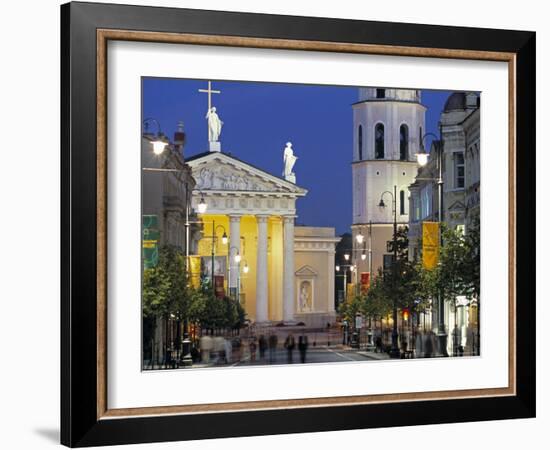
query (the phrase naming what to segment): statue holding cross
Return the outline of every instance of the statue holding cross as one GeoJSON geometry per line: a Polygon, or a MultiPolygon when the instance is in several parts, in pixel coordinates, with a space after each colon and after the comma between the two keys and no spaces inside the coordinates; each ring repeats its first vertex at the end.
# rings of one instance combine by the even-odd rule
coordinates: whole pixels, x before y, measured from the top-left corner
{"type": "Polygon", "coordinates": [[[210,143],[217,142],[219,141],[219,136],[220,136],[223,123],[216,112],[216,108],[212,106],[212,94],[220,94],[221,91],[212,89],[212,85],[211,81],[208,81],[208,89],[199,89],[199,92],[208,94],[208,110],[205,118],[207,119],[208,123],[208,138],[210,143]]]}

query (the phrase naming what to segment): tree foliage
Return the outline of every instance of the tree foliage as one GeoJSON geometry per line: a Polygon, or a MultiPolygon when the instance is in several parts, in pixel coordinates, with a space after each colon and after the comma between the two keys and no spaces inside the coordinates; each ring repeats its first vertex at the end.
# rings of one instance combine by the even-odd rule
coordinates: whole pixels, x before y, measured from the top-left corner
{"type": "Polygon", "coordinates": [[[144,270],[143,279],[143,318],[171,317],[180,320],[188,320],[199,325],[203,328],[215,329],[220,328],[237,328],[244,324],[246,314],[239,302],[229,297],[219,298],[215,296],[211,284],[204,280],[199,288],[193,288],[188,282],[185,267],[185,258],[176,248],[167,246],[160,249],[158,266],[144,270]]]}
{"type": "Polygon", "coordinates": [[[461,231],[442,228],[442,245],[440,249],[439,262],[436,268],[429,270],[424,268],[421,262],[410,260],[408,254],[408,227],[400,227],[396,233],[397,256],[390,267],[379,269],[377,276],[372,279],[368,292],[340,305],[339,312],[344,318],[351,320],[358,311],[368,317],[387,316],[396,307],[400,309],[408,308],[409,310],[418,312],[425,311],[431,304],[432,300],[441,293],[446,301],[455,301],[457,296],[465,296],[469,299],[479,299],[480,283],[479,221],[475,220],[464,235],[461,231]]]}

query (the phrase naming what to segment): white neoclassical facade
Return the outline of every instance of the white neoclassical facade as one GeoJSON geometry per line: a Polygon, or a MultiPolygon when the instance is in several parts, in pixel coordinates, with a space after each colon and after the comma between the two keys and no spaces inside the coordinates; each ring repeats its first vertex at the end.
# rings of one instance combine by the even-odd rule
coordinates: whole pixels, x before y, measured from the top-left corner
{"type": "Polygon", "coordinates": [[[409,217],[409,186],[414,180],[417,173],[416,155],[420,148],[420,142],[425,133],[425,107],[421,103],[421,92],[417,90],[372,88],[359,88],[359,101],[353,104],[353,131],[354,135],[352,171],[353,195],[353,211],[352,230],[354,246],[353,250],[353,260],[358,266],[357,274],[370,273],[376,274],[378,268],[383,266],[383,255],[388,253],[386,243],[392,239],[393,228],[392,200],[395,200],[398,224],[407,225],[409,217]],[[356,236],[360,233],[365,237],[362,244],[357,243],[356,236]],[[382,194],[386,207],[380,209],[379,205],[382,194]]]}
{"type": "Polygon", "coordinates": [[[207,205],[207,211],[199,216],[203,225],[203,238],[199,243],[199,256],[207,257],[213,253],[217,256],[226,256],[229,262],[225,282],[228,292],[237,292],[250,320],[260,323],[283,321],[289,323],[301,321],[309,325],[334,318],[334,252],[337,241],[332,228],[307,227],[295,227],[296,201],[307,194],[307,190],[291,182],[263,171],[229,154],[219,151],[211,151],[192,156],[186,160],[197,183],[193,192],[192,205],[196,211],[202,199],[207,205]],[[227,244],[222,243],[224,234],[227,238],[227,244]]]}

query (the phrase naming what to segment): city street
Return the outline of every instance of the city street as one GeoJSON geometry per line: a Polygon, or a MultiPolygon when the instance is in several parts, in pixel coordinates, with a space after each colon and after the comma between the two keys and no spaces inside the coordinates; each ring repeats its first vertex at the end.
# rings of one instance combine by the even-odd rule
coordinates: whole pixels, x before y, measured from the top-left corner
{"type": "MultiPolygon", "coordinates": [[[[366,352],[359,352],[355,350],[351,350],[335,347],[320,346],[315,348],[309,348],[306,353],[306,363],[327,363],[336,362],[359,361],[386,359],[385,355],[378,354],[378,357],[371,356],[366,352]]],[[[231,364],[234,366],[253,365],[261,365],[270,364],[269,356],[269,352],[266,352],[266,356],[264,360],[256,359],[256,361],[244,360],[231,364]]],[[[287,355],[287,351],[283,349],[277,349],[273,364],[288,364],[287,355]]],[[[299,350],[293,350],[293,363],[297,364],[301,363],[299,350]]]]}
{"type": "MultiPolygon", "coordinates": [[[[373,361],[387,359],[389,355],[385,354],[354,350],[341,346],[328,347],[324,344],[323,346],[309,347],[306,353],[305,363],[309,364],[316,363],[350,362],[373,361]]],[[[260,358],[258,351],[256,357],[252,360],[249,353],[233,352],[231,359],[228,363],[212,360],[208,363],[199,363],[193,364],[193,368],[218,367],[231,367],[277,365],[285,365],[289,364],[288,353],[286,349],[278,348],[270,359],[269,349],[266,351],[264,357],[260,358]]],[[[292,353],[292,364],[301,364],[301,354],[296,348],[292,353]]]]}

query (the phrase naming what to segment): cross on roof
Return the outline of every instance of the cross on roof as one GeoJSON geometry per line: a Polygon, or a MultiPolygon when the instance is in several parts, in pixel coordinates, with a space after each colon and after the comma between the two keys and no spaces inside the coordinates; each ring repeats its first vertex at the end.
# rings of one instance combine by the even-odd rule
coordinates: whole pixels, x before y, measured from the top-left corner
{"type": "Polygon", "coordinates": [[[219,94],[222,92],[218,90],[212,90],[212,82],[210,81],[208,81],[208,89],[199,89],[198,91],[202,93],[207,93],[208,95],[208,110],[210,110],[212,106],[212,100],[211,95],[214,94],[219,94]]]}

